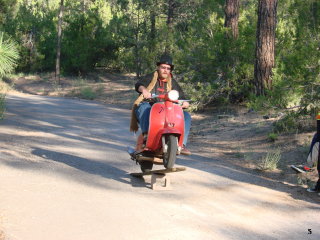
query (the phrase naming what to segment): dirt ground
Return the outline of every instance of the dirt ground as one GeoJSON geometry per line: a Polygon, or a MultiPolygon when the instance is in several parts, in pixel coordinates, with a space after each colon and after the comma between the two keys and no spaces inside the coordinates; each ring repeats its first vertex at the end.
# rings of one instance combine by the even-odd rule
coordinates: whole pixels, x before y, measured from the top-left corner
{"type": "MultiPolygon", "coordinates": [[[[316,171],[308,175],[296,174],[289,166],[293,164],[303,164],[306,159],[313,132],[298,133],[280,136],[274,141],[270,141],[268,135],[272,130],[273,123],[279,119],[281,115],[273,117],[270,115],[267,117],[241,106],[228,106],[218,107],[213,106],[201,112],[192,113],[192,126],[189,141],[189,147],[191,151],[201,152],[208,156],[222,159],[228,164],[236,165],[263,176],[269,179],[274,179],[287,185],[292,187],[292,194],[298,194],[300,198],[312,199],[317,202],[319,201],[319,196],[305,192],[305,188],[309,185],[314,184],[317,179],[316,171]],[[281,157],[276,170],[259,171],[258,166],[267,154],[280,150],[281,157]]],[[[10,79],[6,79],[12,90],[38,95],[53,96],[72,97],[92,99],[104,103],[116,104],[129,109],[137,94],[134,90],[135,77],[131,75],[112,74],[103,72],[99,72],[88,76],[75,78],[62,77],[59,85],[54,79],[54,74],[33,75],[17,77],[10,79]]],[[[311,120],[310,125],[314,124],[311,120]]]]}

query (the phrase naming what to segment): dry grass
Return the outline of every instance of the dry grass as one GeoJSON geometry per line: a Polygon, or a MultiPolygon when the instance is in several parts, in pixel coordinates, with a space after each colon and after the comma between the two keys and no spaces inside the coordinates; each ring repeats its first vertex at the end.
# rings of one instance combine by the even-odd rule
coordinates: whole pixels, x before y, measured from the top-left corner
{"type": "Polygon", "coordinates": [[[260,163],[258,165],[258,169],[263,171],[268,170],[273,170],[277,169],[279,161],[280,161],[281,157],[281,151],[279,147],[278,149],[267,152],[266,156],[262,158],[260,163]]]}
{"type": "MultiPolygon", "coordinates": [[[[193,125],[190,136],[191,150],[195,149],[211,158],[222,159],[225,163],[239,166],[243,169],[253,170],[258,169],[264,169],[259,173],[266,177],[270,175],[280,181],[297,185],[301,185],[300,177],[289,166],[293,164],[305,164],[307,155],[313,132],[279,135],[274,141],[270,141],[269,135],[273,128],[273,123],[279,119],[275,118],[265,119],[256,112],[248,112],[247,108],[236,106],[229,106],[222,108],[214,107],[200,114],[193,115],[193,125]],[[219,118],[222,113],[225,117],[219,118]]],[[[314,173],[307,176],[309,182],[314,183],[317,179],[316,170],[314,173]]]]}
{"type": "Polygon", "coordinates": [[[38,75],[17,76],[7,79],[16,91],[38,95],[47,96],[73,97],[91,100],[95,100],[103,103],[112,104],[120,104],[129,107],[138,94],[134,90],[135,77],[131,75],[121,75],[98,72],[97,73],[83,77],[62,77],[60,84],[54,79],[54,74],[50,73],[44,74],[40,76],[38,75]]]}

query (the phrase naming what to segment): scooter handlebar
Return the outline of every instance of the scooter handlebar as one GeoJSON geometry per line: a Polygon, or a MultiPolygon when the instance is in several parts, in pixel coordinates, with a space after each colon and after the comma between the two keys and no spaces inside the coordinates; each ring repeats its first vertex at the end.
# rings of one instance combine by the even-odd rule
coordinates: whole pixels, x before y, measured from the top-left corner
{"type": "MultiPolygon", "coordinates": [[[[150,98],[144,99],[147,101],[151,101],[149,102],[155,101],[159,98],[162,99],[166,99],[166,94],[156,94],[152,93],[150,98]]],[[[180,99],[182,100],[172,101],[175,102],[181,105],[184,102],[189,102],[192,100],[188,100],[180,99]]]]}

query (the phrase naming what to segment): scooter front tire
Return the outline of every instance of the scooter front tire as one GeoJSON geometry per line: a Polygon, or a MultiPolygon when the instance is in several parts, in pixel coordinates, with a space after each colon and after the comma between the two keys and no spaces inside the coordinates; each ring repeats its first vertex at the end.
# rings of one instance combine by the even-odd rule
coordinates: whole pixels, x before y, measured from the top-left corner
{"type": "Polygon", "coordinates": [[[163,158],[163,163],[165,168],[173,168],[174,164],[175,164],[177,151],[178,147],[177,137],[173,135],[168,135],[166,138],[166,143],[168,147],[166,153],[164,153],[163,158]]]}

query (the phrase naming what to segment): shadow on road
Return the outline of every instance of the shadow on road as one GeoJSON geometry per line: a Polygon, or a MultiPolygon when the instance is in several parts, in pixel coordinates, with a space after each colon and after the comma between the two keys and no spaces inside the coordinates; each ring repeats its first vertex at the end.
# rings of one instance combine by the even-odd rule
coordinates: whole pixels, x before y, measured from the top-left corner
{"type": "MultiPolygon", "coordinates": [[[[305,188],[298,186],[293,186],[286,183],[278,180],[280,176],[275,176],[280,173],[267,172],[265,173],[255,169],[246,168],[232,163],[232,161],[224,161],[199,155],[200,154],[193,154],[193,155],[186,157],[182,159],[178,159],[177,163],[185,166],[203,171],[219,176],[239,182],[247,183],[252,184],[279,191],[288,193],[292,198],[310,202],[313,203],[318,203],[319,197],[311,193],[307,193],[305,188]]],[[[320,211],[320,205],[319,208],[315,208],[320,211]]]]}
{"type": "Polygon", "coordinates": [[[35,155],[46,159],[65,164],[73,168],[77,169],[86,173],[100,176],[105,178],[109,178],[125,183],[129,183],[121,178],[126,174],[126,172],[107,163],[87,159],[73,155],[54,151],[36,148],[31,153],[35,155]]]}
{"type": "Polygon", "coordinates": [[[145,187],[145,185],[141,180],[132,178],[122,168],[126,168],[127,163],[124,161],[130,161],[126,151],[126,147],[130,141],[129,132],[122,134],[124,126],[128,126],[129,120],[125,110],[119,109],[115,106],[106,106],[90,101],[80,101],[60,98],[18,95],[8,96],[7,116],[2,125],[6,129],[10,129],[10,132],[1,131],[0,142],[11,142],[13,143],[2,147],[10,155],[16,160],[4,161],[1,162],[14,168],[36,169],[41,168],[41,170],[48,168],[48,161],[64,164],[88,174],[74,174],[70,168],[66,168],[61,165],[56,169],[56,173],[63,175],[77,181],[90,185],[102,187],[113,187],[97,177],[110,179],[136,187],[145,187]],[[36,163],[25,159],[26,155],[38,157],[39,162],[36,163]],[[26,146],[30,154],[20,147],[18,146],[26,146]],[[90,153],[88,158],[88,153],[81,155],[82,150],[90,153]]]}

